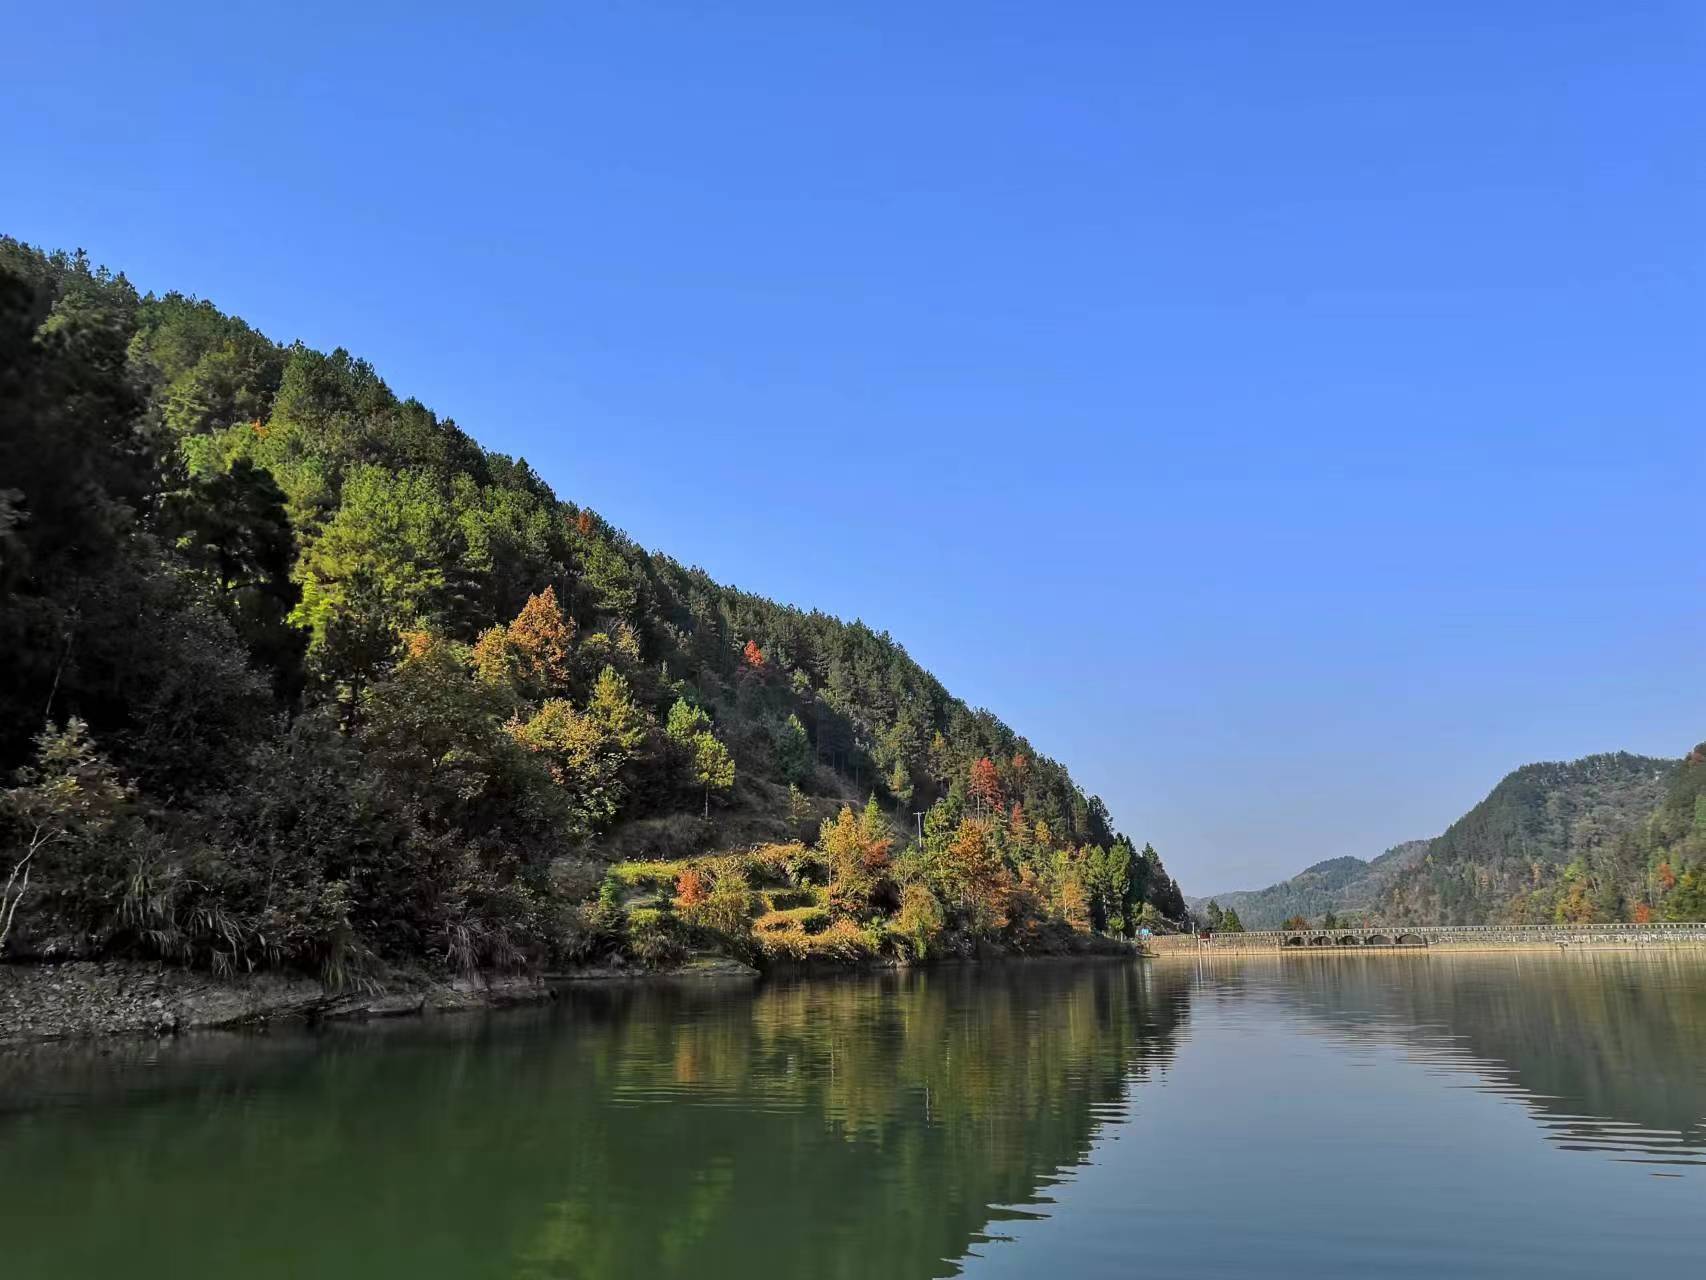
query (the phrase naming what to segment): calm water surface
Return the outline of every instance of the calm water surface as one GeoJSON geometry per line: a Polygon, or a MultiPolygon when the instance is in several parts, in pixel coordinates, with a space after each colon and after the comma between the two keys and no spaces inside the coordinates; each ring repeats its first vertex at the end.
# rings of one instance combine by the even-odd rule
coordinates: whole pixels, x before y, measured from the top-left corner
{"type": "Polygon", "coordinates": [[[1080,965],[1045,963],[794,984],[578,989],[550,1010],[298,1034],[36,1049],[0,1056],[0,1274],[41,1280],[63,1277],[503,1277],[1362,1276],[1616,1277],[1656,1268],[1699,1276],[1706,1260],[1706,955],[1654,952],[1581,955],[1378,955],[1080,965]]]}

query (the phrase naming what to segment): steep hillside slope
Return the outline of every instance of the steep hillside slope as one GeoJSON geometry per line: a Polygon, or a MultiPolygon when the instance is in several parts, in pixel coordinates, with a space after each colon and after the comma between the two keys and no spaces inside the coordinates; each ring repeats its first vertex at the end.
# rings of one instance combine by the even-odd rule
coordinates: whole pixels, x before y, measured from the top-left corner
{"type": "MultiPolygon", "coordinates": [[[[1423,924],[1533,923],[1706,918],[1706,747],[1697,747],[1683,762],[1614,752],[1565,763],[1536,763],[1515,770],[1440,836],[1399,845],[1369,862],[1346,856],[1318,863],[1284,882],[1258,890],[1216,894],[1212,901],[1235,910],[1246,929],[1272,928],[1295,916],[1317,921],[1324,915],[1423,924]]],[[[1191,898],[1187,905],[1200,916],[1210,899],[1191,898]]]]}
{"type": "Polygon", "coordinates": [[[1571,762],[1529,764],[1509,774],[1480,802],[1433,842],[1425,858],[1402,871],[1381,897],[1380,909],[1389,918],[1413,922],[1458,924],[1582,917],[1583,910],[1566,905],[1574,886],[1594,883],[1590,918],[1625,919],[1641,901],[1643,868],[1627,865],[1634,853],[1632,842],[1666,800],[1679,769],[1676,761],[1617,752],[1592,756],[1571,762]]]}
{"type": "Polygon", "coordinates": [[[759,598],[639,546],[589,508],[558,499],[524,461],[489,452],[346,352],[279,345],[208,303],[176,294],[140,296],[122,277],[0,237],[0,650],[0,776],[25,767],[0,814],[0,845],[33,869],[14,947],[144,950],[218,966],[290,963],[339,974],[387,959],[517,967],[624,945],[626,926],[599,882],[608,863],[810,838],[846,803],[870,806],[863,831],[876,880],[849,926],[875,933],[912,887],[913,916],[990,936],[1043,920],[1128,927],[1141,907],[1177,916],[1184,906],[1157,858],[1114,832],[1105,805],[997,717],[955,698],[884,632],[759,598]],[[902,858],[913,811],[929,811],[927,848],[902,858]]]}

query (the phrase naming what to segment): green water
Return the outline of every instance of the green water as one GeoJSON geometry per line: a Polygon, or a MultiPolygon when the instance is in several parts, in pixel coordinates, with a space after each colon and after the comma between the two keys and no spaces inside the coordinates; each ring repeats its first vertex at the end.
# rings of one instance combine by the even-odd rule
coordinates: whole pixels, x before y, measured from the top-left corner
{"type": "Polygon", "coordinates": [[[0,1056],[0,1275],[40,1280],[68,1277],[491,1277],[1362,1276],[1619,1276],[1659,1267],[1678,1277],[1706,1273],[1706,955],[1654,952],[1564,956],[1346,956],[1092,964],[1038,963],[872,978],[770,984],[576,989],[545,1010],[299,1033],[34,1049],[0,1056]]]}

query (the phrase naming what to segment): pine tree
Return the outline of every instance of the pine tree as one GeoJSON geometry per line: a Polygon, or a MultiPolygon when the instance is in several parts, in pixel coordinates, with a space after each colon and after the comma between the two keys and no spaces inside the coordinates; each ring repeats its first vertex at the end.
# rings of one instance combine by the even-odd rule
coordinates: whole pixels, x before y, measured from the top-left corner
{"type": "Polygon", "coordinates": [[[701,732],[693,738],[693,761],[694,777],[703,790],[703,816],[709,817],[709,796],[713,790],[723,794],[734,788],[736,772],[735,764],[726,747],[711,732],[701,732]]]}
{"type": "Polygon", "coordinates": [[[897,814],[904,813],[906,806],[910,803],[914,793],[914,788],[911,776],[902,760],[897,759],[890,771],[887,781],[888,790],[896,800],[897,814]]]}
{"type": "Polygon", "coordinates": [[[797,715],[791,714],[775,733],[775,757],[778,770],[785,781],[795,785],[808,782],[815,770],[810,741],[803,725],[797,715]]]}

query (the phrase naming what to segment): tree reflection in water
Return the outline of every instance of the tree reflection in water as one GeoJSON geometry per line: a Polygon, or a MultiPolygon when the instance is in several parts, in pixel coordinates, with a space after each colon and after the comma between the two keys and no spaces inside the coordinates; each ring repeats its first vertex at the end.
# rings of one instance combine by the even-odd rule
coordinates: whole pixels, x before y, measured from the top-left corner
{"type": "Polygon", "coordinates": [[[203,1038],[128,1052],[153,1058],[111,1069],[82,1052],[14,1056],[8,1081],[21,1108],[0,1123],[0,1194],[15,1213],[10,1258],[28,1276],[183,1274],[170,1254],[191,1239],[204,1274],[433,1277],[944,1276],[998,1221],[1039,1211],[1057,1174],[1082,1160],[1102,1124],[1123,1116],[1131,1090],[1168,1063],[1188,995],[1184,978],[1140,964],[1040,962],[741,988],[673,985],[574,990],[556,1009],[444,1024],[344,1029],[317,1037],[203,1038]]]}
{"type": "Polygon", "coordinates": [[[1706,1166],[1706,955],[1690,951],[1629,951],[1281,957],[1201,968],[1198,996],[1275,998],[1306,1017],[1308,1027],[1352,1045],[1393,1044],[1441,1074],[1520,1101],[1534,1114],[1548,1140],[1565,1149],[1602,1151],[1630,1161],[1706,1166]]]}
{"type": "MultiPolygon", "coordinates": [[[[1066,1228],[1050,1247],[1099,1257],[1147,1222],[1147,1248],[1189,1257],[1197,1243],[1171,1226],[1184,1213],[1248,1244],[1320,1210],[1269,1180],[1236,1200],[1218,1158],[1238,1159],[1237,1142],[1297,1140],[1263,1089],[1284,1079],[1271,1055],[1297,1034],[1378,1063],[1395,1049],[1446,1079],[1520,1099],[1552,1143],[1638,1161],[1701,1162],[1706,1093],[1706,956],[1334,956],[1131,964],[1044,962],[757,986],[645,985],[576,989],[550,1010],[292,1034],[36,1049],[0,1057],[0,1203],[7,1205],[6,1273],[42,1280],[108,1274],[139,1278],[194,1275],[373,1277],[921,1277],[952,1274],[992,1234],[1066,1228]],[[1094,1189],[1082,1178],[1056,1208],[1049,1197],[1130,1108],[1144,1133],[1171,1119],[1165,1155],[1111,1148],[1094,1189]],[[1191,1149],[1192,1128],[1215,1117],[1191,1106],[1261,1119],[1262,1133],[1220,1134],[1232,1147],[1191,1149]],[[1164,1095],[1145,1086],[1174,1067],[1182,1074],[1164,1095]],[[1200,1070],[1234,1093],[1196,1087],[1200,1070]]],[[[1425,1118],[1435,1106],[1392,1076],[1392,1103],[1425,1118]]],[[[989,1252],[1003,1267],[1034,1265],[1034,1242],[989,1252]]],[[[1454,1235],[1404,1245],[1449,1250],[1454,1235]]],[[[1334,1124],[1334,1109],[1316,1105],[1313,1123],[1334,1124]]]]}

